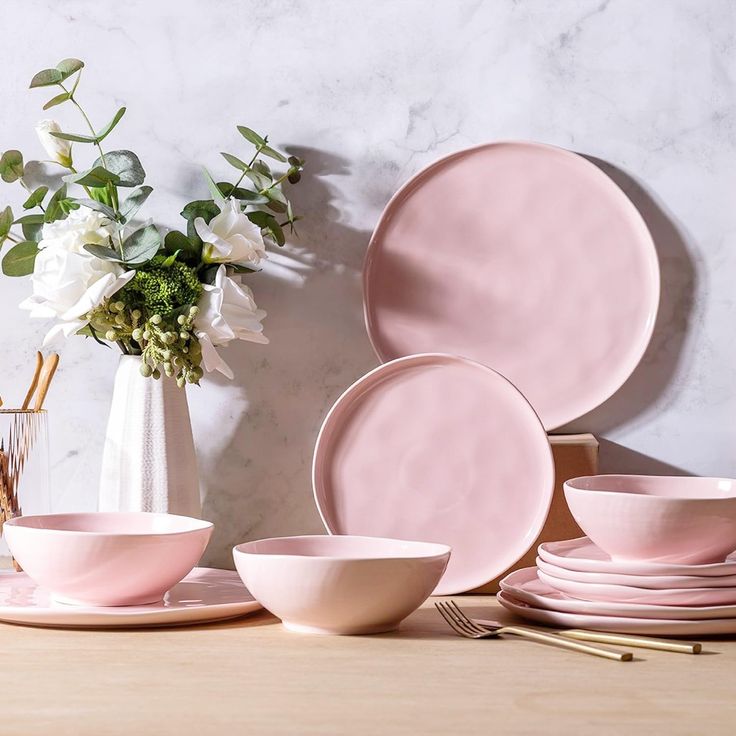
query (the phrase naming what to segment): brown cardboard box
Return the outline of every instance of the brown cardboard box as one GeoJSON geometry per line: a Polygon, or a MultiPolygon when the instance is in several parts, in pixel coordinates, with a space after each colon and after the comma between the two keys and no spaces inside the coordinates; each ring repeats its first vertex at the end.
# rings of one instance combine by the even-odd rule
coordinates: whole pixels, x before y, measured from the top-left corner
{"type": "Polygon", "coordinates": [[[579,434],[575,435],[553,435],[549,437],[555,464],[556,474],[554,494],[548,518],[538,538],[524,557],[507,571],[491,582],[471,592],[479,594],[494,593],[498,591],[498,581],[512,570],[535,565],[538,544],[545,541],[555,541],[583,536],[582,532],[571,516],[566,504],[562,487],[565,480],[579,476],[595,474],[598,472],[598,442],[592,434],[579,434]]]}

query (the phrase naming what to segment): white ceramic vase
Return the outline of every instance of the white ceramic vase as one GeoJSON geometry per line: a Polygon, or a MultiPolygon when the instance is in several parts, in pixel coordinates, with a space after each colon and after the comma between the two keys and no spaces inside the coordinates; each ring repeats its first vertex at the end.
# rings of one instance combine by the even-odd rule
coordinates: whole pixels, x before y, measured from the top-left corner
{"type": "Polygon", "coordinates": [[[139,371],[141,359],[135,356],[122,356],[117,371],[104,448],[99,494],[99,511],[145,511],[173,513],[196,517],[201,516],[199,479],[186,391],[177,387],[174,379],[163,376],[158,380],[143,377],[139,371]]]}

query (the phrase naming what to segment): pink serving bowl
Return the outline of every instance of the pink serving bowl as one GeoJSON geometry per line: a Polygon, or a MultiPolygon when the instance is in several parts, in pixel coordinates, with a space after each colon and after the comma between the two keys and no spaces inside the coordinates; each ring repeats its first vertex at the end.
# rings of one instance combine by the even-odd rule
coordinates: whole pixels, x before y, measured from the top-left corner
{"type": "Polygon", "coordinates": [[[599,475],[575,478],[564,483],[566,500],[574,519],[593,542],[615,560],[645,560],[692,564],[721,563],[736,547],[736,481],[732,479],[630,475],[599,475]]]}
{"type": "Polygon", "coordinates": [[[108,606],[144,605],[160,601],[165,593],[189,573],[203,554],[212,532],[213,523],[188,517],[158,513],[128,512],[100,512],[60,514],[18,517],[5,522],[3,532],[11,552],[26,573],[40,586],[48,590],[56,601],[77,605],[108,606]]]}
{"type": "Polygon", "coordinates": [[[249,591],[264,607],[280,618],[287,629],[304,633],[341,634],[373,634],[392,630],[427,599],[443,575],[450,556],[450,547],[441,544],[359,536],[303,536],[267,539],[242,544],[234,548],[233,553],[238,572],[249,591]]]}

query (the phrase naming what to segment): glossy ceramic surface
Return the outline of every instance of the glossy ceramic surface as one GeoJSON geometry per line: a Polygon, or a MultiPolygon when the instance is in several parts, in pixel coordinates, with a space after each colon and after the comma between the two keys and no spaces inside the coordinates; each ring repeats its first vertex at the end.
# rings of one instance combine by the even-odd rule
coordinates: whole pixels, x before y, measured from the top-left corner
{"type": "Polygon", "coordinates": [[[355,383],[339,398],[323,422],[314,453],[313,484],[316,502],[327,530],[335,534],[354,534],[431,541],[451,545],[453,553],[446,573],[434,593],[451,595],[483,585],[515,563],[535,541],[548,513],[554,487],[554,469],[548,439],[534,410],[513,385],[495,371],[467,359],[439,354],[429,354],[397,359],[374,370],[355,383]]]}
{"type": "Polygon", "coordinates": [[[34,582],[47,590],[60,602],[89,606],[128,606],[155,603],[161,600],[165,592],[187,575],[198,562],[208,543],[213,525],[209,522],[193,518],[166,514],[98,512],[18,517],[5,523],[3,533],[11,552],[34,582]]]}
{"type": "Polygon", "coordinates": [[[501,589],[516,600],[538,608],[574,614],[604,616],[618,616],[635,618],[696,620],[736,618],[736,605],[716,606],[675,606],[619,602],[587,601],[572,598],[554,589],[539,579],[535,568],[531,567],[512,572],[500,582],[501,589]]]}
{"type": "Polygon", "coordinates": [[[539,579],[551,587],[571,597],[589,601],[627,602],[663,605],[705,606],[716,605],[736,605],[736,587],[717,587],[657,589],[640,588],[632,586],[585,583],[557,578],[538,569],[537,572],[539,579]]]}
{"type": "Polygon", "coordinates": [[[236,568],[246,586],[263,606],[282,620],[286,628],[303,633],[339,634],[372,634],[393,630],[430,595],[445,570],[450,553],[449,547],[438,544],[356,536],[303,536],[261,540],[238,545],[233,551],[236,568]]]}
{"type": "Polygon", "coordinates": [[[466,356],[498,370],[516,385],[535,407],[547,429],[556,428],[595,408],[618,389],[639,363],[651,336],[659,303],[659,269],[654,244],[643,220],[626,195],[599,168],[581,156],[562,149],[531,142],[506,142],[484,145],[450,155],[424,169],[399,190],[386,207],[370,242],[364,267],[365,320],[375,351],[383,361],[409,354],[435,350],[466,356]]]}
{"type": "Polygon", "coordinates": [[[685,575],[706,577],[732,575],[736,574],[736,554],[730,555],[724,562],[698,565],[631,560],[613,560],[587,537],[555,542],[546,542],[539,545],[538,552],[540,558],[559,567],[586,572],[592,572],[656,576],[685,575]]]}
{"type": "Polygon", "coordinates": [[[208,622],[240,616],[263,608],[244,587],[236,572],[195,567],[185,578],[166,593],[162,601],[150,605],[111,607],[74,606],[54,601],[46,590],[38,587],[25,573],[0,572],[0,621],[36,626],[79,628],[109,628],[181,625],[208,622]]]}
{"type": "Polygon", "coordinates": [[[736,618],[723,618],[703,620],[667,619],[653,619],[630,617],[585,615],[568,613],[538,608],[516,600],[503,591],[497,594],[498,601],[508,610],[525,619],[549,626],[563,628],[571,628],[657,636],[681,636],[691,638],[710,635],[727,635],[736,634],[736,618]]]}
{"type": "Polygon", "coordinates": [[[580,527],[594,543],[615,560],[646,560],[692,564],[723,562],[736,548],[736,482],[731,479],[624,475],[599,475],[570,479],[564,485],[564,493],[569,509],[580,527]]]}
{"type": "Polygon", "coordinates": [[[621,585],[652,589],[672,589],[712,587],[727,587],[736,588],[736,575],[716,576],[709,576],[705,577],[677,575],[653,576],[574,571],[551,564],[538,557],[536,561],[537,566],[541,571],[558,578],[585,583],[621,585]]]}

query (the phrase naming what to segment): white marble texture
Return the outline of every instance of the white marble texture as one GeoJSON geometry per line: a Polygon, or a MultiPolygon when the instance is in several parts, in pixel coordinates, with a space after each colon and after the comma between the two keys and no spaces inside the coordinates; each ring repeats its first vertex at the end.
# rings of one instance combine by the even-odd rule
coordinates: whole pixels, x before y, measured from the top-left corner
{"type": "MultiPolygon", "coordinates": [[[[664,277],[661,317],[651,348],[638,372],[614,398],[572,427],[602,435],[604,468],[736,475],[736,341],[734,337],[736,196],[736,6],[729,0],[601,0],[445,2],[372,0],[217,1],[109,2],[4,0],[0,87],[0,148],[20,147],[29,159],[42,154],[31,131],[46,95],[26,88],[32,73],[71,54],[88,62],[79,93],[100,125],[120,103],[130,109],[108,144],[133,149],[140,155],[156,192],[148,211],[164,225],[176,224],[182,204],[206,191],[197,167],[227,171],[217,152],[239,148],[236,122],[269,132],[273,140],[303,152],[309,171],[293,196],[304,218],[299,241],[274,255],[265,272],[250,279],[260,306],[268,310],[269,347],[242,343],[226,350],[237,380],[211,379],[189,392],[205,492],[205,515],[218,525],[208,562],[227,565],[231,543],[261,536],[321,530],[311,497],[310,460],[317,429],[332,401],[349,383],[376,364],[363,327],[359,273],[370,230],[392,192],[423,165],[445,152],[494,139],[527,138],[560,145],[601,160],[643,211],[657,239],[664,277]]],[[[60,510],[94,508],[103,436],[117,355],[80,338],[68,341],[50,398],[54,504],[60,510]]],[[[0,279],[0,394],[20,396],[45,328],[15,308],[30,286],[26,280],[0,279]]],[[[3,185],[0,201],[21,204],[17,188],[3,185]]],[[[57,113],[72,128],[73,110],[57,113]]]]}

